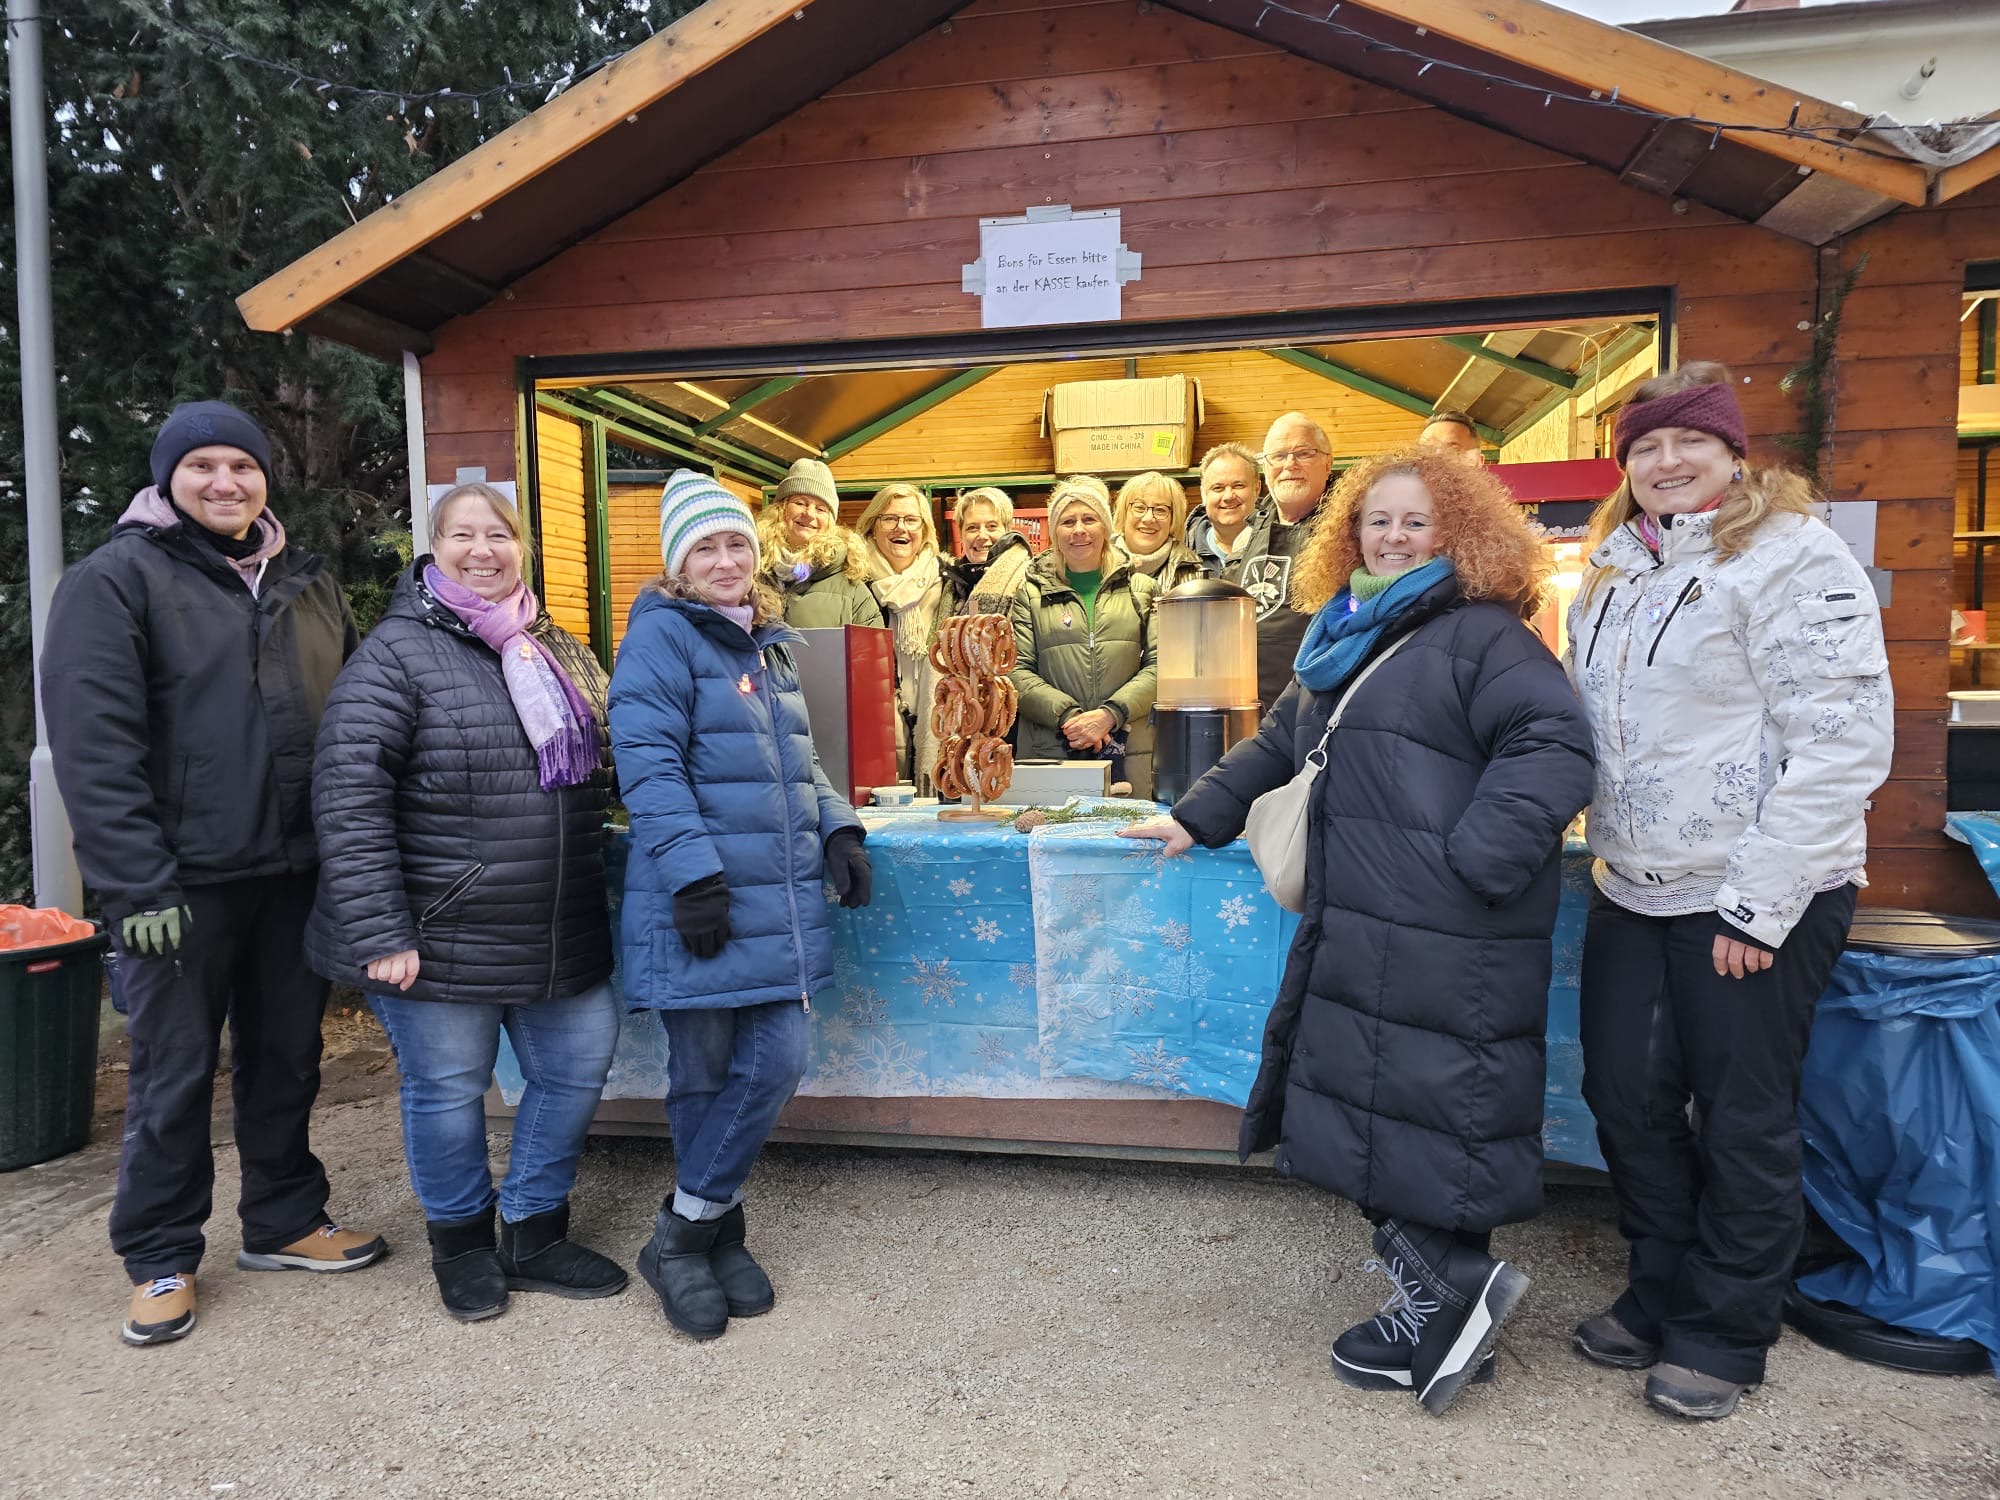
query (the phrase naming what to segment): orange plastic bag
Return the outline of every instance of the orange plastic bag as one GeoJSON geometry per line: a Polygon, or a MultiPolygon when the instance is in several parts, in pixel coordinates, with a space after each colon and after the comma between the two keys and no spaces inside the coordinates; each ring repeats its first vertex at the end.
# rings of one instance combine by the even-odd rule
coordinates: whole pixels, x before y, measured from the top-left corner
{"type": "Polygon", "coordinates": [[[38,909],[17,905],[0,905],[0,952],[59,945],[93,937],[97,930],[95,924],[72,917],[58,909],[38,909]]]}

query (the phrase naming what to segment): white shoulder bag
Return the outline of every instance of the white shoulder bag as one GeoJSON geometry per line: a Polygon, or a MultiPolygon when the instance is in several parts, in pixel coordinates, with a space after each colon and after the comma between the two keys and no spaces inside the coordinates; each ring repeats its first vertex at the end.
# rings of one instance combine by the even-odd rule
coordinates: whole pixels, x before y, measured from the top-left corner
{"type": "Polygon", "coordinates": [[[1354,695],[1368,677],[1411,637],[1406,633],[1384,649],[1359,671],[1344,690],[1329,719],[1323,736],[1292,779],[1255,799],[1248,812],[1244,832],[1254,861],[1269,893],[1286,910],[1301,914],[1305,909],[1307,845],[1312,796],[1317,777],[1325,767],[1328,742],[1354,695]]]}

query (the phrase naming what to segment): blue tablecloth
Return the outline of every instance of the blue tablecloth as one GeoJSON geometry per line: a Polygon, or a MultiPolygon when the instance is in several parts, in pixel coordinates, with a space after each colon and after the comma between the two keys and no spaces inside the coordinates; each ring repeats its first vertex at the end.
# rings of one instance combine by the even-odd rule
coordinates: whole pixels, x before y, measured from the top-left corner
{"type": "MultiPolygon", "coordinates": [[[[1242,1106],[1255,1075],[1264,1023],[1298,919],[1270,900],[1243,843],[1168,860],[1153,845],[1121,840],[1104,821],[1048,825],[1023,836],[1007,825],[940,824],[931,812],[863,812],[875,877],[872,905],[856,912],[833,908],[837,983],[816,997],[812,1065],[800,1091],[808,1095],[1030,1098],[1200,1098],[1242,1106]]],[[[1546,1144],[1552,1161],[1602,1167],[1581,1092],[1576,987],[1589,887],[1588,856],[1574,844],[1567,851],[1550,1002],[1546,1144]]],[[[664,1031],[642,1011],[627,1017],[605,1095],[612,1098],[663,1097],[666,1084],[664,1031]]],[[[522,1078],[504,1042],[497,1078],[509,1103],[518,1099],[522,1078]]],[[[621,888],[627,841],[619,834],[610,855],[614,903],[621,888]]]]}

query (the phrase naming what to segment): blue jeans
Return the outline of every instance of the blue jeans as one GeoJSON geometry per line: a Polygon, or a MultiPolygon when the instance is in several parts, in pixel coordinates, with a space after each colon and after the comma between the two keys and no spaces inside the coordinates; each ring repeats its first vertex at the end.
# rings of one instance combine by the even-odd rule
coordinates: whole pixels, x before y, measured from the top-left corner
{"type": "Polygon", "coordinates": [[[669,1092],[665,1104],[677,1161],[677,1189],[671,1209],[683,1218],[698,1221],[721,1216],[742,1199],[742,1187],[784,1105],[794,1093],[809,1061],[810,1017],[799,1001],[782,1001],[731,1008],[664,1010],[659,1013],[667,1035],[669,1092]]]}
{"type": "Polygon", "coordinates": [[[444,1003],[373,993],[367,998],[390,1038],[401,1074],[400,1102],[407,1160],[414,1189],[429,1221],[459,1221],[488,1213],[496,1199],[489,1162],[483,1096],[492,1079],[502,1027],[513,1045],[526,1085],[515,1119],[509,1167],[497,1197],[504,1219],[514,1223],[565,1204],[574,1182],[577,1162],[604,1084],[620,1029],[620,1009],[608,982],[581,995],[520,1005],[444,1003]]]}

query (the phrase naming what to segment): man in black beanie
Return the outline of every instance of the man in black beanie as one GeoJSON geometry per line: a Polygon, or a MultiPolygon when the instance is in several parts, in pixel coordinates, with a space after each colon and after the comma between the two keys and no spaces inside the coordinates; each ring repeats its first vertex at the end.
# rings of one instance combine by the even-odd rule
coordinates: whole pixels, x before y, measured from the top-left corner
{"type": "Polygon", "coordinates": [[[161,428],[150,457],[154,484],[137,493],[106,543],[67,571],[54,594],[40,680],[57,778],[73,826],[76,857],[114,935],[131,1048],[122,1158],[109,1231],[133,1285],[121,1338],[135,1346],[183,1338],[196,1324],[194,1273],[201,1259],[214,1179],[209,1124],[221,1026],[231,1024],[235,1131],[241,1168],[242,1268],[347,1271],[372,1263],[388,1248],[378,1235],[340,1228],[327,1217],[328,1180],[308,1141],[327,986],[303,961],[303,930],[314,900],[317,864],[309,792],[314,740],[326,695],[358,636],[342,591],[321,557],[291,548],[269,507],[270,443],[254,419],[223,401],[178,405],[161,428]]]}

